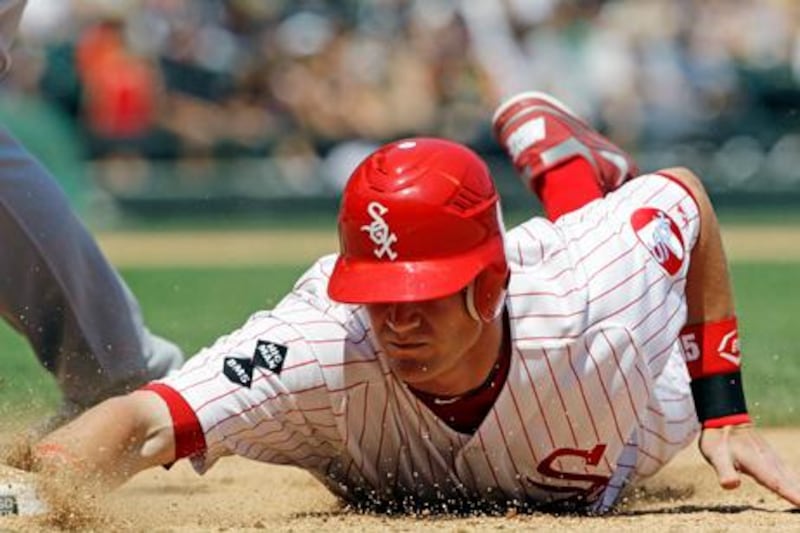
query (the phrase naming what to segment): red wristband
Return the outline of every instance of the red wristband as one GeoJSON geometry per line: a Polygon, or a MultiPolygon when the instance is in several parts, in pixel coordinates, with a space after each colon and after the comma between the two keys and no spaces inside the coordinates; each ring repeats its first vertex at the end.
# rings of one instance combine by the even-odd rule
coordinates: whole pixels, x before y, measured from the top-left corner
{"type": "Polygon", "coordinates": [[[61,466],[68,466],[74,469],[78,463],[76,457],[63,446],[56,443],[41,443],[34,446],[34,450],[35,461],[39,462],[42,460],[46,460],[50,462],[57,463],[61,466]]]}
{"type": "Polygon", "coordinates": [[[720,428],[726,426],[747,424],[751,423],[751,418],[747,412],[733,415],[719,417],[703,421],[701,426],[705,429],[714,428],[720,428]]]}
{"type": "Polygon", "coordinates": [[[683,327],[680,334],[680,342],[690,375],[692,379],[739,371],[741,363],[737,321],[735,316],[718,321],[691,325],[683,327]]]}

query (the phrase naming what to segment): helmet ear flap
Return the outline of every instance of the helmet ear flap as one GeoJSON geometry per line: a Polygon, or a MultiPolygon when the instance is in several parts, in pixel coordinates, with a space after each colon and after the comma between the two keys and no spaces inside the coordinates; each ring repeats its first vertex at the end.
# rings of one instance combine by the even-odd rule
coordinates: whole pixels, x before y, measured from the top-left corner
{"type": "Polygon", "coordinates": [[[501,312],[505,295],[509,272],[505,264],[501,265],[494,264],[486,268],[468,285],[466,295],[466,307],[471,317],[478,321],[490,322],[496,318],[501,312]]]}

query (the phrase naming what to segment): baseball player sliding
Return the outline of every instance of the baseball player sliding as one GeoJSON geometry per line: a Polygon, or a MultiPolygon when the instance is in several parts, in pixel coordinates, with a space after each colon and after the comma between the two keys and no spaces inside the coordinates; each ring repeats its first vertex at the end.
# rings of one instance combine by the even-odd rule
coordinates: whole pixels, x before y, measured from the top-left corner
{"type": "Polygon", "coordinates": [[[700,448],[726,488],[736,487],[743,472],[795,505],[800,504],[799,482],[751,426],[742,391],[734,305],[716,217],[699,179],[681,168],[637,177],[632,159],[547,95],[526,92],[501,105],[494,119],[495,131],[529,187],[539,195],[551,220],[536,218],[505,232],[496,190],[486,165],[466,147],[441,139],[413,138],[384,145],[360,164],[345,187],[339,219],[340,255],[320,258],[273,310],[257,312],[239,329],[197,354],[176,374],[123,397],[108,400],[44,439],[34,451],[41,470],[66,466],[120,483],[142,469],[188,458],[201,474],[227,454],[306,468],[343,499],[354,504],[405,509],[432,504],[434,509],[554,505],[603,513],[613,506],[624,486],[656,472],[701,431],[700,448]]]}

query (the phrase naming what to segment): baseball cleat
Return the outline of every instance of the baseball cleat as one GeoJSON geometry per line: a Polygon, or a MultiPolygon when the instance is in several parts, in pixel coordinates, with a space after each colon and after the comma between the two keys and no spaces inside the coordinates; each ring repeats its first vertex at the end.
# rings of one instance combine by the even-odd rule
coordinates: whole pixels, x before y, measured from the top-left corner
{"type": "Polygon", "coordinates": [[[549,170],[575,157],[583,157],[595,171],[598,182],[603,192],[610,192],[639,173],[637,165],[627,153],[596,131],[564,104],[551,96],[540,92],[524,92],[510,98],[499,106],[492,119],[493,133],[509,154],[515,167],[528,187],[532,188],[535,180],[549,170]]]}

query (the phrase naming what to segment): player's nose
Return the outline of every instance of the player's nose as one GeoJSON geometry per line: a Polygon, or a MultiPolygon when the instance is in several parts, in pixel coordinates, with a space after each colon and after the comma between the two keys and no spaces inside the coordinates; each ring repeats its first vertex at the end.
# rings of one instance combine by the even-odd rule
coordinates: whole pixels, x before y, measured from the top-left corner
{"type": "Polygon", "coordinates": [[[389,304],[387,311],[386,320],[387,326],[396,333],[408,333],[418,327],[421,323],[421,318],[418,307],[415,303],[395,303],[389,304]]]}

